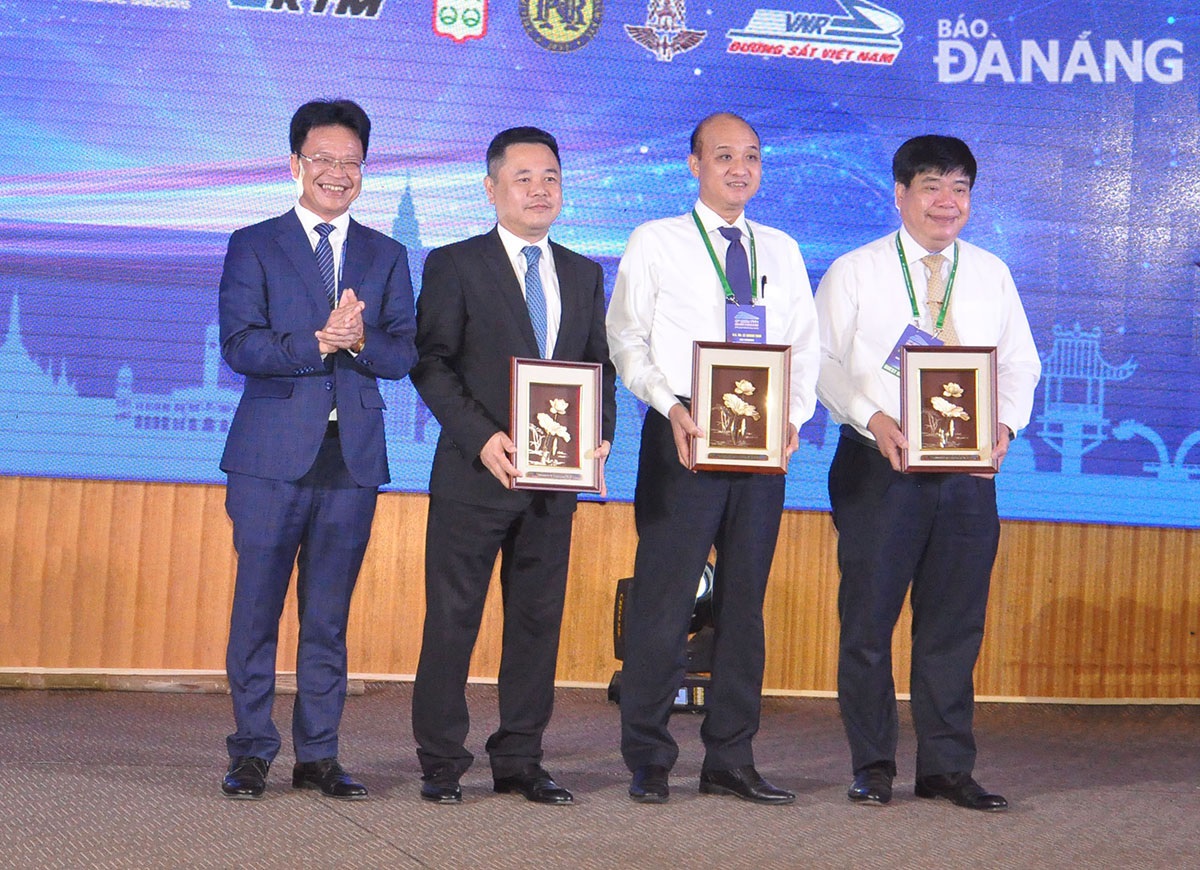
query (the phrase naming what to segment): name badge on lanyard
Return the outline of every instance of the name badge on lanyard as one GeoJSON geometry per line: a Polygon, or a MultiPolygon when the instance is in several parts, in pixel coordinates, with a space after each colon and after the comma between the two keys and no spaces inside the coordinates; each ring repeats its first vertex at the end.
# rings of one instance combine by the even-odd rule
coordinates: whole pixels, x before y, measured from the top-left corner
{"type": "Polygon", "coordinates": [[[898,231],[895,240],[896,248],[910,304],[913,322],[905,327],[889,356],[882,366],[884,370],[896,376],[900,376],[900,365],[901,349],[905,346],[942,346],[945,342],[939,337],[943,327],[955,281],[958,263],[958,243],[955,241],[953,261],[940,312],[932,334],[919,328],[920,315],[911,275],[900,234],[898,231]]]}
{"type": "Polygon", "coordinates": [[[945,342],[909,323],[900,336],[890,355],[881,368],[893,375],[899,377],[901,373],[901,353],[904,346],[924,347],[935,346],[942,346],[945,342]]]}
{"type": "Polygon", "coordinates": [[[726,298],[726,341],[735,344],[766,344],[766,306],[759,300],[756,249],[753,232],[747,223],[747,233],[750,243],[751,287],[751,305],[740,304],[716,255],[710,239],[697,213],[693,209],[692,216],[720,281],[726,298]]]}
{"type": "Polygon", "coordinates": [[[728,302],[725,306],[726,316],[726,341],[735,344],[766,344],[766,305],[742,305],[728,302]]]}

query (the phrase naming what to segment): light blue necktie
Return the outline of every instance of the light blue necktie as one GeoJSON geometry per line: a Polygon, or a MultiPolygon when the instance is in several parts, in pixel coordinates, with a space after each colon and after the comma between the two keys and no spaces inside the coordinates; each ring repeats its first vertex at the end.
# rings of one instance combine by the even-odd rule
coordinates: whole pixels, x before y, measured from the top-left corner
{"type": "Polygon", "coordinates": [[[335,229],[334,225],[326,223],[318,224],[315,228],[320,238],[315,250],[318,264],[322,275],[327,296],[329,299],[331,308],[335,308],[337,304],[337,296],[333,249],[329,240],[329,236],[335,229]]]}
{"type": "Polygon", "coordinates": [[[536,246],[525,246],[521,251],[527,262],[527,268],[525,276],[525,297],[540,356],[544,358],[547,338],[547,307],[538,266],[542,250],[536,246]]]}

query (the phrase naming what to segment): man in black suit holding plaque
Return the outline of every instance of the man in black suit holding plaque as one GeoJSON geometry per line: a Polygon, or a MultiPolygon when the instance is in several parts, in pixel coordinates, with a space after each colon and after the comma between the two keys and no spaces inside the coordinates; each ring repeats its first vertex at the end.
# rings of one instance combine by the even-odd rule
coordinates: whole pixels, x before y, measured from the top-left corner
{"type": "Polygon", "coordinates": [[[731,795],[760,804],[791,804],[795,795],[764,780],[755,768],[751,742],[759,727],[765,647],[762,608],[784,504],[784,475],[737,471],[689,470],[689,442],[709,420],[705,411],[691,409],[693,341],[785,345],[790,362],[790,392],[773,411],[789,421],[785,457],[798,447],[797,429],[814,413],[819,346],[812,294],[798,243],[782,231],[747,219],[743,210],[758,190],[762,172],[760,139],[752,127],[737,115],[718,113],[702,120],[693,131],[688,166],[699,182],[699,199],[690,213],[647,222],[634,230],[622,258],[608,316],[609,343],[619,374],[630,391],[650,406],[643,424],[635,502],[638,548],[625,611],[625,652],[621,683],[622,755],[632,774],[629,795],[637,803],[662,803],[669,799],[668,775],[680,751],[668,729],[668,719],[685,671],[684,652],[698,583],[712,547],[716,547],[714,662],[701,735],[705,749],[700,781],[701,793],[731,795]]]}
{"type": "Polygon", "coordinates": [[[967,144],[954,137],[927,135],[905,141],[893,157],[894,195],[902,227],[835,260],[816,291],[823,354],[817,393],[842,431],[829,474],[829,495],[838,536],[840,642],[838,676],[839,705],[851,749],[854,778],[847,795],[851,801],[868,806],[890,802],[899,728],[891,656],[893,631],[910,585],[913,616],[911,704],[917,739],[916,796],[947,799],[966,808],[989,811],[1006,809],[1006,798],[987,791],[974,780],[973,671],[981,645],[990,580],[1000,532],[992,473],[904,473],[901,454],[909,445],[899,425],[901,404],[900,347],[907,344],[941,344],[996,348],[997,423],[992,454],[1002,462],[1014,433],[1028,423],[1041,365],[1009,267],[994,255],[958,238],[968,219],[977,163],[967,144]]]}
{"type": "Polygon", "coordinates": [[[504,624],[499,683],[500,725],[486,742],[496,792],[515,792],[536,803],[570,804],[574,797],[542,767],[542,734],[551,717],[556,663],[576,496],[574,492],[513,490],[515,439],[526,435],[510,431],[510,370],[513,357],[602,364],[600,445],[579,445],[584,457],[606,458],[615,427],[615,377],[605,335],[603,273],[598,264],[548,240],[548,231],[562,208],[562,175],[556,139],[541,129],[521,126],[500,132],[488,146],[485,191],[496,212],[497,224],[490,232],[432,251],[426,261],[417,310],[418,361],[411,380],[442,427],[431,471],[426,546],[426,617],[412,705],[413,727],[423,774],[421,797],[440,804],[462,801],[459,779],[474,759],[465,746],[470,721],[464,691],[496,555],[500,553],[504,624]]]}

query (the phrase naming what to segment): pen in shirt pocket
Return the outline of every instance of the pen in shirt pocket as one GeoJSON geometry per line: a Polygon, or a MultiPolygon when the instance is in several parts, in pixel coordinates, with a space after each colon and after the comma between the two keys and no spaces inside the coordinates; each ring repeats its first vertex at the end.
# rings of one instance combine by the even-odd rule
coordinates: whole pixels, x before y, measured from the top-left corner
{"type": "Polygon", "coordinates": [[[760,298],[765,299],[765,292],[767,284],[767,277],[765,274],[761,276],[760,285],[760,298]]]}

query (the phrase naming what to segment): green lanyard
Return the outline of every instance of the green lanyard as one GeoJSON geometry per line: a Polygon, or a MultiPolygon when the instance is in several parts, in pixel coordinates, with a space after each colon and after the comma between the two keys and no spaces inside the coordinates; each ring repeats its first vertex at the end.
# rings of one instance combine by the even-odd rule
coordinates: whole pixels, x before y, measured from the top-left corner
{"type": "MultiPolygon", "coordinates": [[[[955,240],[952,265],[938,318],[934,326],[935,334],[941,333],[948,310],[957,270],[959,247],[955,240]]],[[[914,291],[912,279],[899,232],[896,233],[896,246],[904,278],[914,320],[919,321],[920,313],[914,291]]]]}
{"type": "MultiPolygon", "coordinates": [[[[716,255],[711,241],[697,213],[693,208],[692,215],[693,219],[701,236],[705,243],[709,256],[721,282],[725,295],[729,301],[736,302],[736,297],[730,285],[726,275],[716,255]]],[[[751,304],[756,304],[758,297],[758,284],[756,250],[753,232],[747,221],[747,232],[750,244],[751,286],[751,304]]]]}

